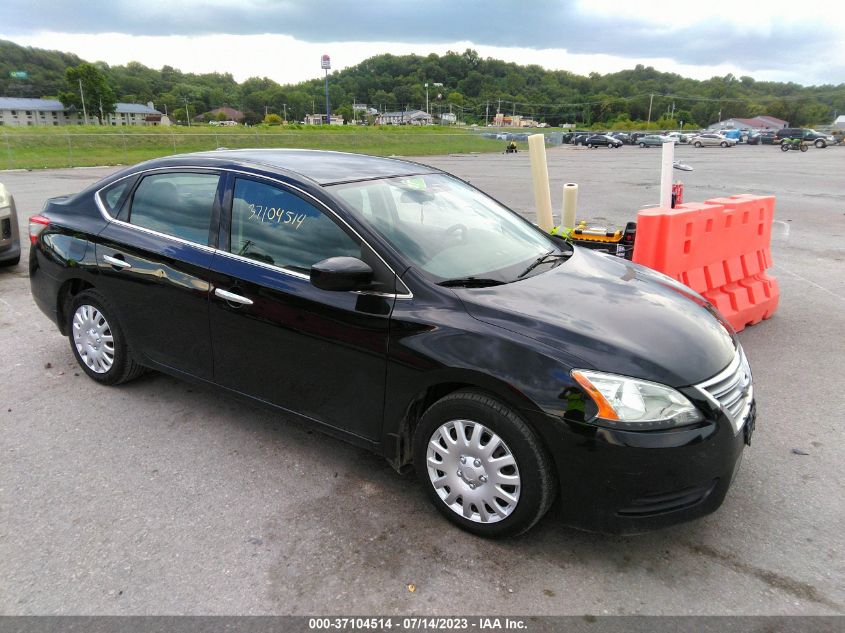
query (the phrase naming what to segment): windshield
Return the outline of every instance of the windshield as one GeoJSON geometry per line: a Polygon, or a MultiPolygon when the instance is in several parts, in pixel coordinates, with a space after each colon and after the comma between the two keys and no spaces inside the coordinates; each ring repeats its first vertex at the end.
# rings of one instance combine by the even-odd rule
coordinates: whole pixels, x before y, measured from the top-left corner
{"type": "MultiPolygon", "coordinates": [[[[348,206],[360,220],[369,225],[415,266],[435,281],[475,278],[508,283],[517,280],[529,264],[548,254],[556,254],[561,251],[551,238],[492,199],[457,179],[441,174],[432,174],[374,180],[336,185],[331,188],[348,206]]],[[[560,262],[550,256],[550,266],[560,262]]],[[[542,265],[537,272],[548,269],[542,265]]]]}

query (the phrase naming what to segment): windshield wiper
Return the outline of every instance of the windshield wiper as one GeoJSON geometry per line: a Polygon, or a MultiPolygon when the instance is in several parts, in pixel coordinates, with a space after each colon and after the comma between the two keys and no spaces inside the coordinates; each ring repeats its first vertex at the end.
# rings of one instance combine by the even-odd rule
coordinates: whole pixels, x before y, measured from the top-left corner
{"type": "Polygon", "coordinates": [[[522,272],[517,277],[518,279],[525,276],[540,265],[558,259],[569,258],[572,253],[556,253],[552,250],[539,257],[522,272]]]}
{"type": "Polygon", "coordinates": [[[490,278],[482,278],[470,276],[468,277],[449,279],[438,283],[438,285],[445,287],[484,287],[502,285],[508,282],[490,278]]]}

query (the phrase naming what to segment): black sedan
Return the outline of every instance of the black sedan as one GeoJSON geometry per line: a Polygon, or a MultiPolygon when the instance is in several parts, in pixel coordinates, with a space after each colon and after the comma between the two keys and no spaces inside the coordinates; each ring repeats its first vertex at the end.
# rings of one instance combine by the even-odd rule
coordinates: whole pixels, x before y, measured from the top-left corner
{"type": "Polygon", "coordinates": [[[604,147],[615,148],[621,147],[623,144],[622,140],[617,139],[612,136],[603,134],[598,134],[587,137],[584,142],[587,147],[594,148],[604,146],[604,147]]]}
{"type": "Polygon", "coordinates": [[[151,369],[210,385],[303,419],[306,423],[383,455],[399,472],[414,467],[435,507],[457,525],[483,536],[513,535],[531,528],[557,498],[566,523],[600,531],[637,532],[702,516],[719,507],[734,477],[755,417],[750,368],[733,332],[705,300],[673,280],[624,260],[575,247],[549,235],[463,181],[421,164],[359,155],[301,150],[212,151],[159,159],[128,168],[75,195],[49,200],[40,214],[30,219],[30,275],[33,299],[68,338],[72,353],[88,377],[107,385],[124,383],[151,369]]]}

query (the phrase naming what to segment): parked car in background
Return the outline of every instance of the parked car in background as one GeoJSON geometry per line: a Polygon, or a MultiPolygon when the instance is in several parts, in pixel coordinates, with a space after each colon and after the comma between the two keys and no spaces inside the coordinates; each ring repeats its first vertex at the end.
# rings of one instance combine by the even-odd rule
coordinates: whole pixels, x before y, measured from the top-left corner
{"type": "Polygon", "coordinates": [[[14,266],[19,263],[21,254],[18,221],[14,198],[4,185],[0,182],[0,266],[14,266]]]}
{"type": "Polygon", "coordinates": [[[824,148],[831,144],[835,144],[835,138],[831,135],[821,133],[809,128],[781,128],[776,131],[776,136],[774,141],[777,145],[785,139],[799,139],[802,141],[811,143],[818,148],[824,148]]]}
{"type": "Polygon", "coordinates": [[[620,141],[624,144],[631,144],[631,136],[624,132],[611,132],[610,135],[620,141]]]}
{"type": "Polygon", "coordinates": [[[617,148],[622,146],[623,142],[609,135],[603,134],[588,136],[584,142],[585,145],[592,148],[603,146],[611,148],[617,148]]]}
{"type": "Polygon", "coordinates": [[[731,147],[735,146],[737,143],[737,139],[728,138],[722,135],[714,133],[705,133],[694,137],[690,140],[692,145],[697,148],[712,146],[731,147]]]}
{"type": "MultiPolygon", "coordinates": [[[[596,531],[639,532],[707,515],[721,506],[751,436],[756,414],[751,369],[736,335],[710,303],[681,283],[637,264],[572,245],[549,234],[460,179],[422,164],[370,156],[309,150],[256,149],[214,151],[161,158],[124,169],[74,195],[50,200],[30,222],[30,281],[33,299],[66,338],[82,373],[100,384],[118,385],[151,368],[239,396],[379,454],[400,472],[413,468],[435,508],[459,527],[486,537],[513,535],[529,530],[557,499],[562,521],[596,531]]],[[[102,400],[82,399],[78,408],[116,415],[102,400]]],[[[291,503],[290,493],[279,490],[278,503],[291,503]]],[[[333,443],[314,444],[316,450],[333,450],[333,443]]],[[[362,496],[361,511],[376,511],[362,496]]],[[[187,449],[182,469],[193,462],[187,449]]]]}
{"type": "Polygon", "coordinates": [[[650,134],[639,137],[636,142],[641,147],[662,146],[666,142],[678,143],[677,139],[662,135],[650,134]]]}
{"type": "Polygon", "coordinates": [[[671,132],[665,135],[671,138],[676,139],[679,144],[685,144],[689,142],[689,136],[680,132],[674,131],[676,132],[671,132]]]}
{"type": "Polygon", "coordinates": [[[752,132],[746,142],[751,145],[764,144],[774,144],[774,140],[776,136],[775,130],[765,130],[760,132],[752,132]]]}

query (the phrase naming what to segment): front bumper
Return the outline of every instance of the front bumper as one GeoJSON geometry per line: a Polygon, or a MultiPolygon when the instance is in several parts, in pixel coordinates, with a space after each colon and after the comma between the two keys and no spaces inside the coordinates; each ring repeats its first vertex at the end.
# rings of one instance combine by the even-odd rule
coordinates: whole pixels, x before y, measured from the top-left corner
{"type": "Polygon", "coordinates": [[[581,422],[557,420],[557,432],[546,440],[556,463],[560,487],[560,515],[563,522],[576,528],[605,533],[631,534],[644,532],[691,520],[714,512],[722,503],[737,473],[744,446],[754,428],[756,405],[752,402],[743,425],[737,431],[724,413],[718,412],[699,426],[662,431],[633,432],[607,429],[581,422]]]}

